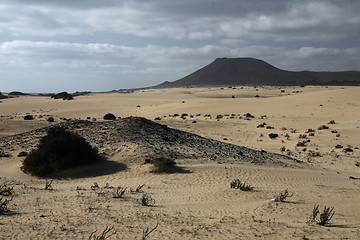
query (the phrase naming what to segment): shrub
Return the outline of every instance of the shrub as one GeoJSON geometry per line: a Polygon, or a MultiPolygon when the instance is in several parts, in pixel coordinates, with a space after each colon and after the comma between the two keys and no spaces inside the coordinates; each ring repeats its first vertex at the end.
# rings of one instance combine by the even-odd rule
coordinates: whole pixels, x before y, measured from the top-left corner
{"type": "Polygon", "coordinates": [[[72,95],[66,92],[61,92],[52,96],[51,97],[51,98],[56,99],[71,100],[73,100],[74,99],[72,95]]]}
{"type": "Polygon", "coordinates": [[[34,117],[31,115],[26,115],[25,117],[24,115],[24,120],[34,120],[34,117]]]}
{"type": "Polygon", "coordinates": [[[307,135],[305,134],[301,134],[297,137],[299,138],[306,139],[307,137],[307,135]]]}
{"type": "Polygon", "coordinates": [[[85,139],[76,133],[66,130],[60,126],[56,126],[49,129],[46,136],[42,137],[38,146],[37,149],[31,151],[24,161],[21,169],[26,173],[40,177],[79,165],[88,164],[96,161],[100,158],[96,149],[91,146],[85,139]]]}
{"type": "Polygon", "coordinates": [[[126,189],[127,188],[123,188],[119,186],[120,187],[115,188],[113,194],[113,198],[122,198],[125,193],[126,189]]]}
{"type": "Polygon", "coordinates": [[[292,195],[294,194],[290,194],[287,189],[286,191],[285,189],[285,191],[280,193],[279,195],[275,197],[274,201],[277,202],[285,202],[286,198],[294,196],[292,195]]]}
{"type": "Polygon", "coordinates": [[[116,116],[115,115],[111,113],[108,113],[104,115],[103,119],[106,120],[116,120],[116,116]]]}
{"type": "Polygon", "coordinates": [[[254,188],[250,185],[245,183],[246,182],[242,182],[238,179],[233,180],[230,184],[230,187],[234,189],[239,189],[243,191],[252,191],[253,189],[254,188]]]}
{"type": "Polygon", "coordinates": [[[151,172],[156,173],[167,173],[174,172],[176,166],[176,162],[172,159],[164,157],[159,157],[155,158],[146,160],[146,164],[147,163],[153,164],[153,168],[151,171],[151,172]]]}
{"type": "Polygon", "coordinates": [[[252,114],[248,113],[247,113],[243,115],[245,116],[243,117],[250,118],[255,118],[252,114]]]}
{"type": "Polygon", "coordinates": [[[311,216],[310,217],[310,221],[314,221],[318,224],[322,226],[330,225],[330,222],[335,213],[334,211],[334,207],[328,207],[324,206],[324,208],[322,212],[320,213],[319,209],[319,205],[314,205],[311,216]]]}
{"type": "Polygon", "coordinates": [[[10,199],[6,198],[5,199],[2,195],[0,198],[0,215],[3,215],[7,213],[8,212],[9,212],[8,206],[7,206],[9,202],[10,202],[14,199],[11,197],[10,199]]]}
{"type": "Polygon", "coordinates": [[[161,120],[161,118],[160,117],[156,117],[156,118],[153,119],[155,120],[161,120]]]}
{"type": "Polygon", "coordinates": [[[145,229],[144,231],[143,229],[142,240],[146,240],[147,237],[157,228],[159,223],[157,223],[155,227],[153,227],[150,231],[149,228],[145,229]]]}
{"type": "Polygon", "coordinates": [[[295,145],[298,147],[303,147],[307,145],[307,141],[305,139],[304,141],[300,141],[295,145]]]}
{"type": "Polygon", "coordinates": [[[49,122],[54,122],[55,121],[53,117],[50,117],[46,120],[49,122]]]}
{"type": "Polygon", "coordinates": [[[44,190],[53,190],[52,184],[53,180],[48,181],[46,178],[45,187],[44,185],[44,190]]]}
{"type": "Polygon", "coordinates": [[[114,229],[112,228],[107,228],[107,226],[99,236],[98,236],[94,234],[98,231],[96,230],[93,232],[91,234],[88,239],[91,240],[104,240],[109,238],[116,233],[112,233],[110,234],[108,233],[114,229]]]}
{"type": "Polygon", "coordinates": [[[0,157],[8,157],[11,156],[7,153],[6,153],[4,149],[0,149],[0,157]]]}
{"type": "Polygon", "coordinates": [[[140,201],[143,207],[144,206],[151,206],[155,204],[155,199],[153,198],[148,194],[143,194],[143,195],[140,200],[140,201]]]}
{"type": "Polygon", "coordinates": [[[335,120],[331,120],[327,123],[330,124],[336,124],[335,120]]]}
{"type": "Polygon", "coordinates": [[[272,139],[276,139],[279,135],[275,133],[271,133],[267,135],[272,139]]]}
{"type": "Polygon", "coordinates": [[[13,187],[8,187],[7,184],[4,183],[3,185],[0,185],[0,195],[3,196],[12,196],[14,194],[13,187]]]}
{"type": "Polygon", "coordinates": [[[21,157],[25,157],[29,154],[28,153],[24,151],[20,151],[22,152],[18,152],[20,153],[16,156],[21,157]]]}
{"type": "Polygon", "coordinates": [[[329,129],[329,126],[323,125],[322,125],[318,127],[318,131],[319,130],[329,129]]]}

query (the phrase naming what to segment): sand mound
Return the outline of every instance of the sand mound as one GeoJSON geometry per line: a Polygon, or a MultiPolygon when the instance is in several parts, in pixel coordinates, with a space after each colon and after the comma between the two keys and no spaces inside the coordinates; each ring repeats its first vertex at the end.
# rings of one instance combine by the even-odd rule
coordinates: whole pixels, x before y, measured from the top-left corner
{"type": "MultiPolygon", "coordinates": [[[[97,147],[108,154],[112,155],[123,152],[125,147],[130,147],[134,150],[144,153],[143,157],[150,157],[159,155],[176,159],[206,159],[211,161],[222,162],[232,161],[247,162],[258,164],[272,163],[276,164],[285,165],[284,161],[294,161],[285,156],[264,151],[254,150],[244,147],[218,141],[202,137],[198,135],[170,128],[164,125],[139,117],[129,117],[114,121],[104,122],[93,122],[81,120],[76,120],[59,124],[62,126],[79,133],[82,136],[91,144],[97,147]]],[[[17,146],[20,148],[29,150],[35,147],[41,137],[45,135],[48,127],[47,127],[11,136],[3,137],[0,141],[0,146],[8,149],[12,149],[17,146]]]]}

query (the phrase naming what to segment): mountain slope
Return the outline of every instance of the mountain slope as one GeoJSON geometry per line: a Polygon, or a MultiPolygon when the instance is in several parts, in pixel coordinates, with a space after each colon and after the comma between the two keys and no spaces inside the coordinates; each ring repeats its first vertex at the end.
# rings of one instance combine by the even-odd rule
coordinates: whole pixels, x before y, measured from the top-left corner
{"type": "Polygon", "coordinates": [[[330,72],[319,72],[303,71],[299,72],[282,70],[271,65],[262,60],[251,58],[218,58],[208,65],[183,78],[173,82],[165,82],[155,87],[163,88],[170,87],[203,86],[239,85],[360,85],[360,71],[330,72]]]}

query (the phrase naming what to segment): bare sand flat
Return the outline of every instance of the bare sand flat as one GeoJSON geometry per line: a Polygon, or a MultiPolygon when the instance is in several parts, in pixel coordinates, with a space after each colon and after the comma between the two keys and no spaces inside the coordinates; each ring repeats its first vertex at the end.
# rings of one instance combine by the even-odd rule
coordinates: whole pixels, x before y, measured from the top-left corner
{"type": "MultiPolygon", "coordinates": [[[[0,184],[5,183],[14,187],[15,195],[9,204],[10,214],[0,215],[0,239],[87,239],[94,230],[98,236],[106,227],[112,228],[110,239],[141,239],[144,230],[159,225],[147,239],[360,239],[360,180],[348,177],[360,177],[360,167],[356,166],[360,159],[360,87],[327,87],[262,87],[202,88],[145,90],[132,93],[114,93],[80,96],[71,101],[55,100],[45,97],[34,97],[28,96],[0,100],[0,137],[8,139],[14,135],[66,121],[65,119],[77,119],[101,122],[104,114],[110,112],[119,117],[137,116],[152,119],[159,117],[155,122],[222,142],[284,155],[304,162],[298,164],[278,165],[269,160],[269,164],[252,164],[246,161],[207,161],[208,159],[177,159],[178,164],[184,169],[183,173],[159,174],[150,173],[149,165],[142,164],[147,153],[134,142],[112,143],[108,138],[103,145],[98,144],[99,150],[107,153],[108,161],[93,166],[81,167],[71,170],[65,179],[53,179],[53,190],[44,190],[45,180],[29,176],[20,171],[22,157],[16,157],[20,151],[31,151],[32,145],[5,144],[4,150],[12,156],[0,158],[0,184]],[[308,221],[315,203],[321,210],[325,206],[334,207],[335,213],[330,226],[325,227],[308,221]],[[246,192],[230,188],[230,182],[238,178],[252,185],[255,190],[246,192]],[[287,202],[279,203],[272,201],[275,196],[287,189],[294,194],[287,202]],[[155,198],[155,205],[148,207],[140,205],[139,200],[145,192],[155,198]],[[114,189],[119,186],[127,189],[122,199],[113,198],[114,189]],[[35,119],[30,121],[22,120],[26,114],[32,114],[35,119]],[[55,118],[54,124],[45,121],[50,115],[55,118]],[[278,138],[270,139],[269,133],[278,133],[278,138]],[[145,184],[139,192],[133,191],[141,184],[145,184]],[[309,136],[309,129],[315,130],[314,136],[309,136]],[[324,124],[330,129],[317,130],[324,124]],[[95,181],[100,188],[94,188],[95,181]]],[[[41,133],[26,136],[22,141],[31,142],[40,137],[41,133]]]]}

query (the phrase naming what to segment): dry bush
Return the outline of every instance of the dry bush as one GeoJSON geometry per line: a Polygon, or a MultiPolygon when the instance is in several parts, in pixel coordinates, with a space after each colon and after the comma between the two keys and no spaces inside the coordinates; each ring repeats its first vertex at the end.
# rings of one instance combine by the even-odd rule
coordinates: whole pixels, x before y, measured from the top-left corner
{"type": "Polygon", "coordinates": [[[243,191],[252,191],[253,189],[253,187],[245,182],[242,182],[238,179],[236,179],[232,181],[231,180],[230,187],[234,189],[239,189],[243,191]]]}
{"type": "Polygon", "coordinates": [[[292,194],[289,193],[287,189],[285,191],[280,193],[279,195],[274,198],[274,201],[277,202],[285,202],[286,198],[292,197],[293,196],[293,192],[292,194]]]}
{"type": "Polygon", "coordinates": [[[155,204],[155,199],[153,198],[148,194],[142,194],[144,195],[140,198],[140,202],[142,206],[151,206],[155,204]]]}
{"type": "Polygon", "coordinates": [[[8,157],[11,156],[7,153],[6,153],[4,149],[0,149],[0,157],[8,157]]]}
{"type": "Polygon", "coordinates": [[[53,180],[49,180],[49,182],[46,178],[45,186],[44,189],[47,190],[53,190],[52,184],[53,180]]]}
{"type": "Polygon", "coordinates": [[[109,234],[113,229],[114,228],[110,228],[106,227],[102,233],[98,236],[97,236],[94,234],[98,231],[96,230],[93,232],[91,234],[88,239],[91,240],[104,240],[109,238],[116,233],[113,233],[109,234]]]}
{"type": "Polygon", "coordinates": [[[0,199],[0,215],[3,215],[9,212],[8,206],[9,202],[10,202],[14,199],[11,197],[12,198],[8,198],[1,196],[0,199]]]}
{"type": "Polygon", "coordinates": [[[126,188],[124,188],[120,186],[116,188],[115,187],[113,194],[113,198],[122,198],[126,191],[126,188]]]}
{"type": "Polygon", "coordinates": [[[319,130],[329,129],[329,126],[325,125],[322,125],[318,127],[318,131],[319,130]]]}
{"type": "Polygon", "coordinates": [[[150,230],[149,229],[148,227],[147,229],[143,230],[142,240],[144,240],[157,228],[159,223],[157,223],[155,227],[150,230]]]}
{"type": "Polygon", "coordinates": [[[144,162],[147,163],[149,163],[153,165],[153,169],[150,171],[153,173],[171,173],[175,171],[176,169],[176,162],[172,159],[164,157],[155,157],[157,158],[148,159],[144,162]]]}
{"type": "Polygon", "coordinates": [[[91,187],[92,190],[96,190],[100,188],[97,182],[94,182],[92,186],[91,187]]]}
{"type": "Polygon", "coordinates": [[[310,218],[310,221],[315,222],[319,225],[323,226],[330,225],[330,222],[335,213],[334,208],[324,206],[324,208],[322,212],[320,212],[319,207],[319,205],[314,205],[310,218]]]}
{"type": "Polygon", "coordinates": [[[13,187],[8,187],[6,183],[2,184],[4,185],[0,185],[0,195],[3,196],[10,196],[14,195],[13,187]]]}

